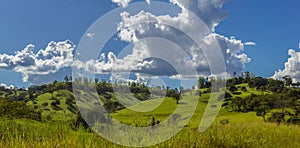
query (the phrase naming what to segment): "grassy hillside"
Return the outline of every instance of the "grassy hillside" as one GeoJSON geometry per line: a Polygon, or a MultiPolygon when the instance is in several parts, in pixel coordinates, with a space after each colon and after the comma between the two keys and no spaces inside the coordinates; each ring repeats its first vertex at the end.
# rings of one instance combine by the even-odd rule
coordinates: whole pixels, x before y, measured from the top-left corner
{"type": "Polygon", "coordinates": [[[77,109],[71,106],[76,106],[76,103],[73,96],[73,93],[66,90],[58,90],[60,91],[55,91],[52,93],[47,93],[40,95],[35,99],[26,103],[30,106],[31,106],[37,110],[39,110],[42,112],[42,116],[44,120],[61,120],[65,121],[70,120],[74,117],[77,111],[77,109]],[[68,104],[68,98],[70,102],[68,104]],[[52,104],[55,103],[55,105],[52,104]]]}
{"type": "MultiPolygon", "coordinates": [[[[170,97],[162,98],[155,96],[149,100],[143,101],[134,105],[124,109],[120,106],[112,110],[117,111],[111,114],[113,117],[123,123],[133,126],[150,126],[153,119],[160,122],[167,121],[178,107],[180,109],[175,113],[180,115],[179,122],[179,126],[184,126],[182,131],[167,141],[152,147],[250,147],[300,147],[300,127],[297,125],[281,124],[266,122],[253,111],[236,111],[230,104],[221,108],[220,112],[210,128],[202,133],[198,131],[199,126],[210,97],[210,93],[208,87],[200,90],[201,98],[196,91],[183,93],[178,105],[175,99],[170,97]],[[193,105],[197,105],[192,117],[187,126],[181,124],[187,119],[189,111],[193,111],[193,105]]],[[[88,132],[82,127],[76,130],[70,126],[71,120],[76,117],[77,111],[73,93],[65,89],[48,92],[36,92],[37,96],[33,99],[27,99],[26,104],[42,114],[42,122],[35,121],[27,119],[22,119],[0,118],[0,147],[122,147],[106,140],[94,133],[88,132]]],[[[275,92],[253,88],[249,88],[248,84],[238,84],[235,92],[228,91],[232,99],[240,97],[243,100],[249,99],[248,97],[255,95],[258,97],[271,95],[275,92]]],[[[118,101],[118,96],[110,92],[100,94],[98,102],[105,104],[118,101]]],[[[12,92],[1,92],[2,97],[7,96],[24,96],[24,91],[16,91],[12,92]]],[[[268,111],[266,117],[272,116],[271,112],[281,110],[277,109],[268,111]]],[[[88,98],[95,94],[86,94],[82,93],[82,95],[88,98]]],[[[128,98],[128,105],[134,99],[128,98]]],[[[30,97],[25,95],[25,99],[30,97]]]]}
{"type": "MultiPolygon", "coordinates": [[[[265,123],[261,120],[257,120],[254,113],[236,113],[232,114],[227,114],[219,115],[217,119],[211,127],[206,131],[202,133],[198,132],[196,126],[192,127],[185,127],[182,131],[172,138],[165,142],[152,147],[176,147],[180,148],[185,147],[209,147],[213,148],[218,147],[279,147],[299,147],[300,129],[298,126],[279,125],[270,123],[265,123]],[[218,122],[223,119],[230,119],[229,124],[223,125],[218,122]]],[[[81,129],[75,131],[70,128],[67,122],[52,122],[42,123],[24,119],[13,120],[1,119],[0,122],[1,139],[0,143],[0,147],[83,147],[81,148],[90,147],[100,147],[117,148],[121,146],[112,143],[92,133],[88,133],[81,129]]]]}

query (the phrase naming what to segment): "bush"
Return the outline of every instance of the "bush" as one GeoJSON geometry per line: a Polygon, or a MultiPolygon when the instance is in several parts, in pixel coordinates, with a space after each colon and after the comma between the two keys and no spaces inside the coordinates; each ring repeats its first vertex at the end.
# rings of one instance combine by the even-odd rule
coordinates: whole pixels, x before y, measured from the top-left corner
{"type": "Polygon", "coordinates": [[[75,103],[73,98],[72,98],[67,98],[65,103],[68,105],[76,104],[75,103]]]}
{"type": "Polygon", "coordinates": [[[241,95],[243,93],[241,92],[234,92],[233,94],[237,95],[241,95]]]}
{"type": "Polygon", "coordinates": [[[46,102],[41,105],[44,107],[48,106],[48,102],[46,102]]]}
{"type": "Polygon", "coordinates": [[[221,124],[225,125],[223,124],[229,124],[229,119],[224,119],[220,121],[220,125],[221,124]]]}
{"type": "Polygon", "coordinates": [[[244,92],[248,91],[246,90],[248,89],[244,86],[240,89],[244,92]]]}
{"type": "Polygon", "coordinates": [[[287,121],[287,123],[292,124],[299,125],[300,123],[300,118],[296,117],[292,116],[294,117],[289,118],[287,121]]]}
{"type": "Polygon", "coordinates": [[[272,116],[268,118],[268,121],[271,122],[277,122],[279,125],[280,123],[285,121],[284,116],[285,118],[285,114],[280,112],[274,112],[270,115],[272,116]]]}
{"type": "Polygon", "coordinates": [[[41,112],[36,112],[34,109],[27,106],[25,102],[21,101],[2,100],[0,100],[0,101],[0,117],[17,118],[26,118],[35,120],[40,121],[41,121],[41,116],[42,118],[41,112]]]}
{"type": "Polygon", "coordinates": [[[211,88],[206,89],[203,93],[205,94],[208,93],[211,93],[211,88]]]}

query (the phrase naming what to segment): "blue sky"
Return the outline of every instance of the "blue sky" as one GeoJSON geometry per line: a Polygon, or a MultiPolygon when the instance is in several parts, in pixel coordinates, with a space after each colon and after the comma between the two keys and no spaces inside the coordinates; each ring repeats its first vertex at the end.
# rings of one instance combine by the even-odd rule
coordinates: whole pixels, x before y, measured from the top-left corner
{"type": "MultiPolygon", "coordinates": [[[[77,45],[87,29],[94,21],[107,12],[120,6],[108,0],[91,0],[87,1],[79,0],[47,0],[43,1],[37,0],[0,0],[0,54],[14,55],[14,52],[22,50],[29,44],[34,44],[35,48],[34,52],[37,53],[39,49],[45,49],[50,41],[64,41],[68,39],[77,45]]],[[[237,39],[246,42],[250,41],[256,43],[256,46],[246,46],[243,51],[251,58],[251,62],[246,64],[246,68],[244,71],[248,70],[260,76],[269,77],[273,76],[275,71],[279,69],[284,69],[284,63],[289,59],[288,50],[292,48],[298,51],[298,47],[300,40],[300,8],[300,1],[296,0],[292,0],[285,2],[278,0],[267,0],[263,1],[255,0],[229,0],[222,9],[228,12],[228,16],[216,27],[216,33],[228,37],[233,36],[237,39]]],[[[0,72],[0,83],[21,87],[30,84],[22,82],[22,74],[11,70],[2,69],[0,72]]],[[[114,44],[107,46],[113,49],[114,44]]]]}
{"type": "Polygon", "coordinates": [[[297,50],[300,39],[299,35],[300,29],[300,1],[292,0],[284,2],[279,0],[267,0],[263,1],[255,0],[229,0],[227,4],[225,4],[224,9],[229,11],[229,17],[222,22],[217,28],[217,32],[230,36],[235,36],[243,40],[248,40],[256,42],[258,46],[252,47],[247,47],[245,51],[253,61],[247,65],[247,70],[251,71],[258,75],[268,77],[272,76],[276,70],[284,68],[284,64],[287,60],[288,56],[287,51],[291,48],[297,50]]]}

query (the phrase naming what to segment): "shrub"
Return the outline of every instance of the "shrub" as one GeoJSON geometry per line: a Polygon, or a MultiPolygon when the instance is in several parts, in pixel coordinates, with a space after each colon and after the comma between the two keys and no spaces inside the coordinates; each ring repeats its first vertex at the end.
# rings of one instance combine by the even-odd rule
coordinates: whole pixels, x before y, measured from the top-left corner
{"type": "Polygon", "coordinates": [[[240,89],[244,92],[248,91],[246,90],[248,89],[244,86],[240,89]]]}
{"type": "Polygon", "coordinates": [[[280,112],[274,112],[270,115],[272,116],[268,118],[268,121],[271,122],[277,122],[279,124],[284,121],[285,121],[284,116],[285,118],[285,114],[280,112]]]}
{"type": "Polygon", "coordinates": [[[2,100],[0,100],[0,101],[0,117],[17,118],[26,118],[35,120],[40,121],[41,121],[41,112],[36,112],[34,109],[27,106],[25,102],[21,101],[2,100]]]}
{"type": "Polygon", "coordinates": [[[48,106],[48,102],[44,102],[46,103],[42,103],[43,108],[44,107],[48,106]]]}
{"type": "Polygon", "coordinates": [[[287,123],[292,124],[299,125],[300,123],[300,118],[296,117],[292,116],[294,117],[289,118],[287,121],[287,123]]]}
{"type": "Polygon", "coordinates": [[[224,119],[219,122],[224,125],[225,124],[229,124],[229,119],[224,119]]]}

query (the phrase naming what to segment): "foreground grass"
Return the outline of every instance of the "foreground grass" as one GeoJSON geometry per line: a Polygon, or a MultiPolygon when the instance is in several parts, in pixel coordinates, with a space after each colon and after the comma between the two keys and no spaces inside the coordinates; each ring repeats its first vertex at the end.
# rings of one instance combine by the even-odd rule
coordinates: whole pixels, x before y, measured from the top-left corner
{"type": "MultiPolygon", "coordinates": [[[[178,134],[169,140],[152,147],[233,147],[300,147],[300,128],[297,126],[278,125],[253,121],[235,122],[240,115],[233,115],[234,120],[226,125],[222,125],[217,122],[206,131],[202,133],[198,132],[197,128],[185,128],[178,134]]],[[[121,147],[108,141],[107,141],[93,133],[88,133],[81,129],[74,131],[69,127],[68,123],[60,122],[62,123],[55,122],[41,123],[23,119],[21,120],[16,120],[0,119],[0,147],[121,147]]],[[[220,117],[218,120],[225,117],[220,117]]]]}
{"type": "MultiPolygon", "coordinates": [[[[207,105],[209,94],[203,94],[199,101],[197,108],[187,127],[166,142],[153,146],[154,147],[176,147],[180,148],[189,147],[209,147],[213,148],[218,147],[277,147],[300,147],[300,126],[280,125],[263,122],[262,118],[257,117],[254,113],[246,113],[230,112],[223,108],[212,126],[204,132],[199,132],[198,127],[204,111],[207,105]],[[219,123],[224,119],[228,119],[230,123],[223,125],[219,123]]],[[[32,147],[36,148],[43,147],[81,147],[85,148],[104,147],[113,148],[122,147],[106,140],[94,133],[89,133],[82,129],[75,131],[71,129],[69,121],[61,121],[37,122],[25,119],[12,120],[6,119],[0,119],[0,147],[32,147]]],[[[122,110],[117,113],[113,114],[113,117],[124,123],[131,125],[140,125],[138,126],[148,125],[153,116],[158,120],[162,121],[167,119],[170,114],[174,111],[177,106],[174,99],[168,98],[164,101],[158,100],[149,100],[136,105],[131,108],[122,110]],[[147,112],[141,113],[132,110],[143,108],[147,110],[150,110],[159,105],[155,110],[147,112]]],[[[192,103],[197,102],[198,97],[187,94],[180,102],[182,106],[187,106],[192,103]]],[[[180,114],[185,115],[184,109],[180,114]]]]}

